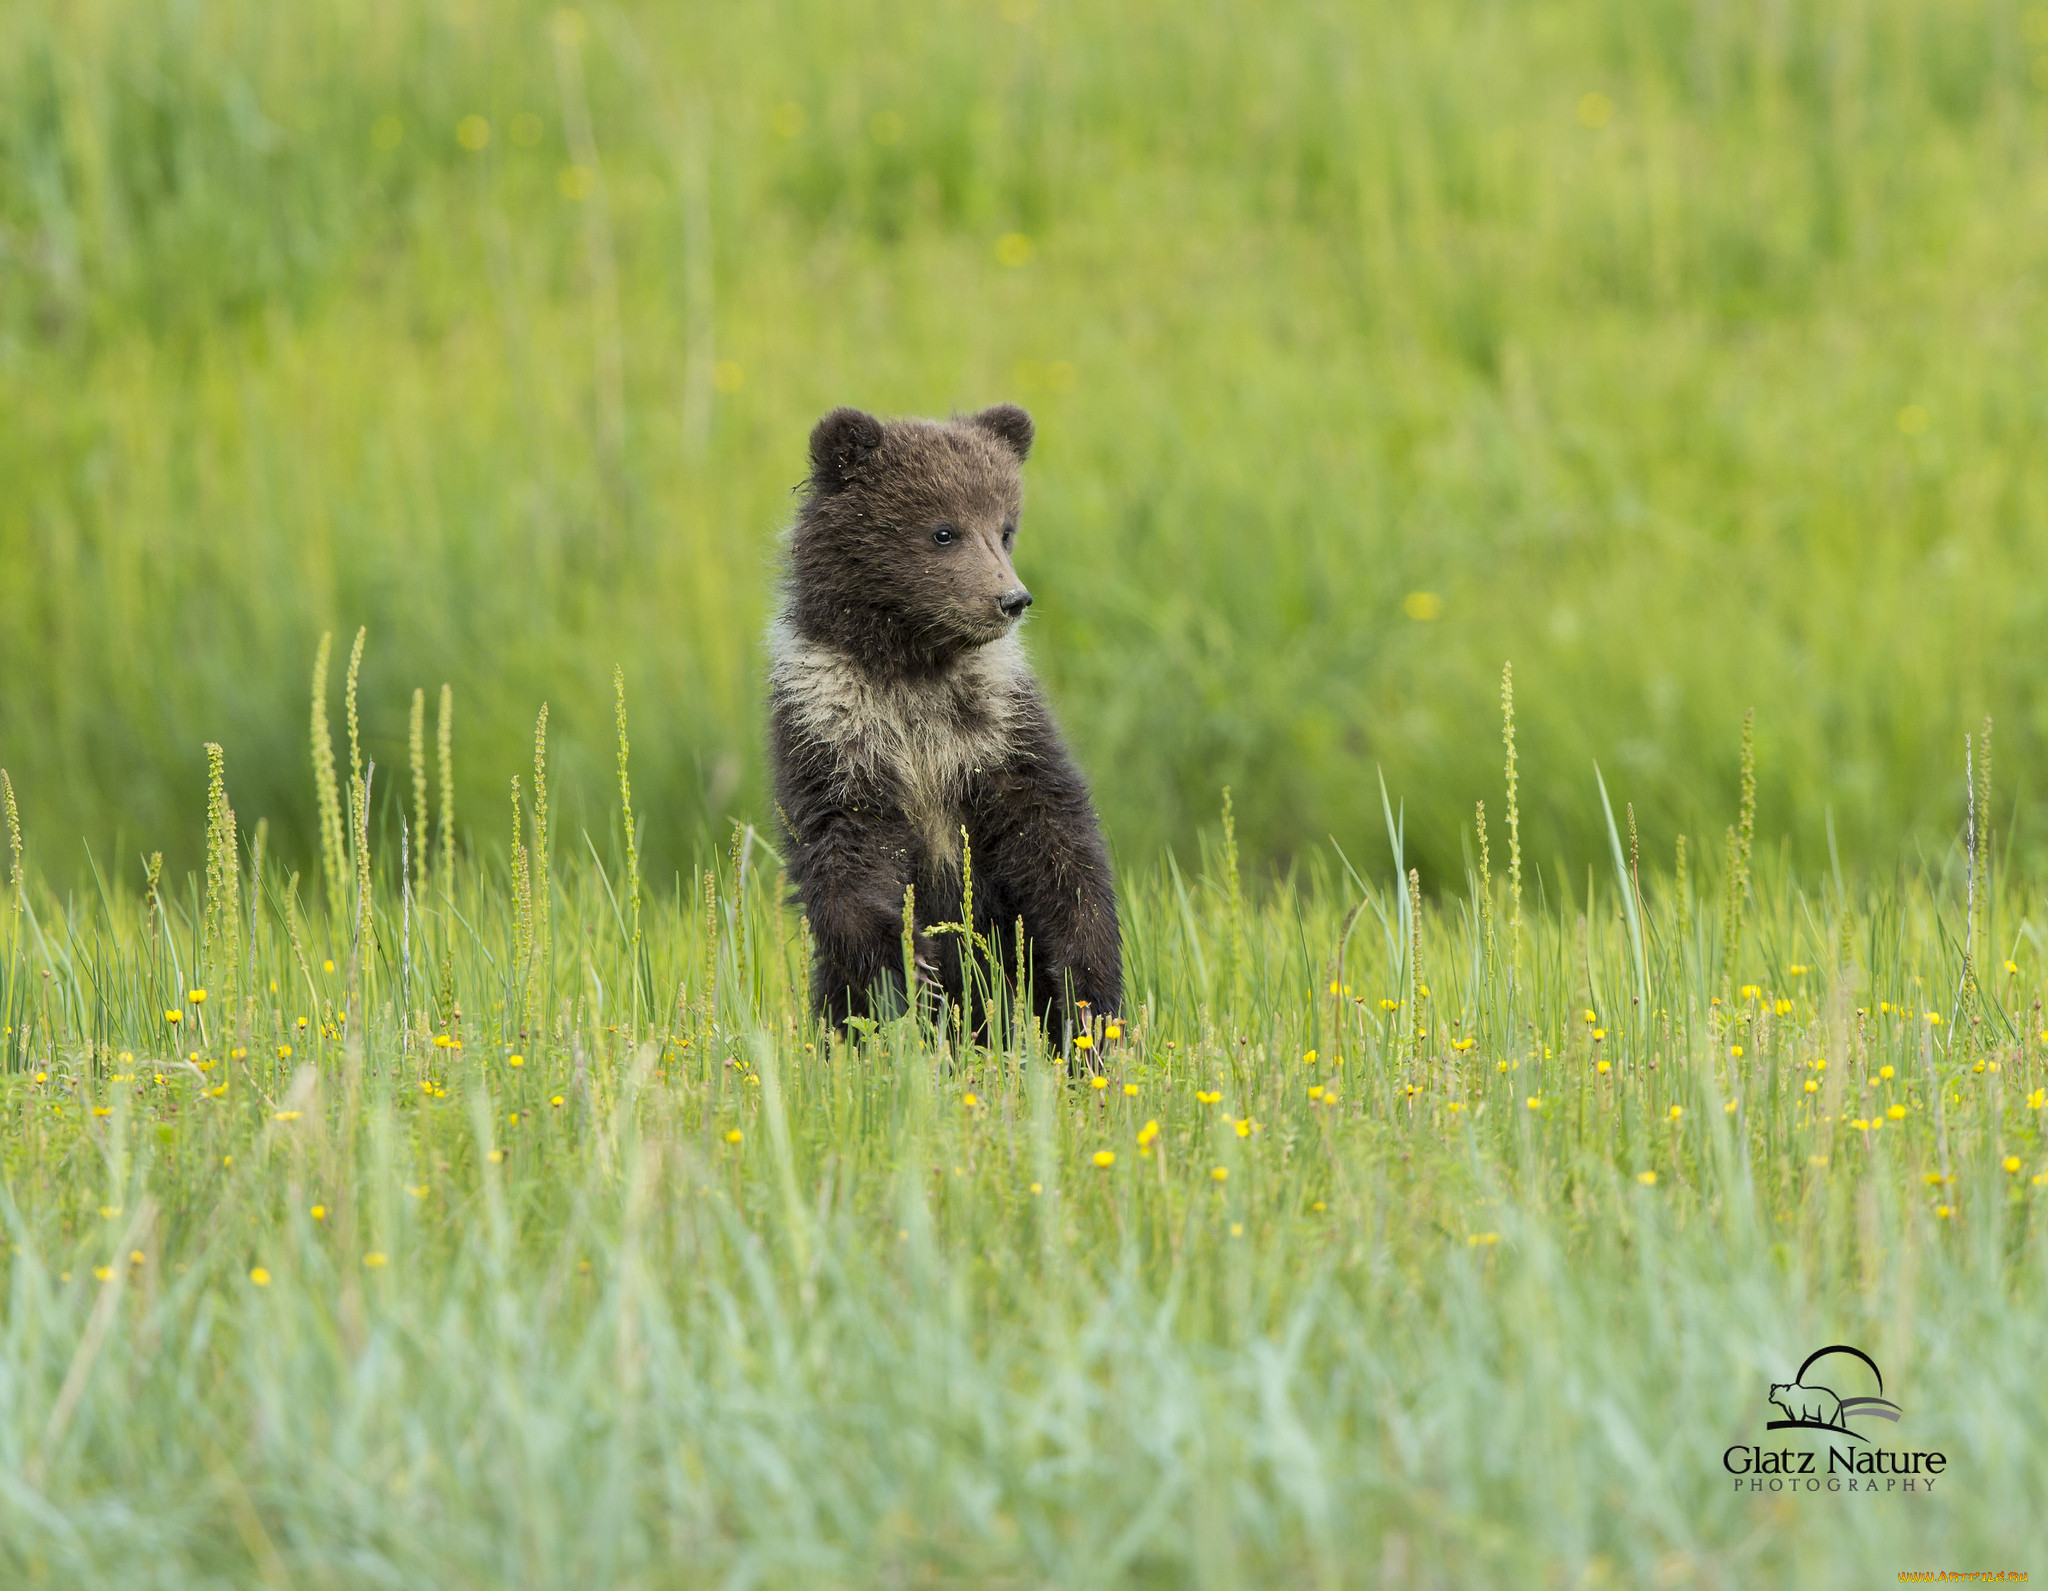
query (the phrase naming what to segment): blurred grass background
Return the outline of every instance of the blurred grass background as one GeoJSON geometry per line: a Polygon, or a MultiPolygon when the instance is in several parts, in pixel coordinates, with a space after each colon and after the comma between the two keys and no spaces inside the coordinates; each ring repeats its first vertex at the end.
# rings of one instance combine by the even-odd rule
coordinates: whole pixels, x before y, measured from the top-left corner
{"type": "Polygon", "coordinates": [[[1252,6],[1058,3],[611,5],[18,0],[0,12],[0,735],[44,868],[81,867],[73,837],[176,848],[199,832],[203,738],[227,744],[242,806],[311,851],[304,681],[319,632],[370,625],[364,700],[372,754],[396,771],[411,687],[454,682],[466,817],[491,823],[540,699],[550,698],[571,825],[610,767],[610,668],[627,668],[646,806],[683,817],[645,842],[657,871],[734,815],[761,817],[759,638],[809,421],[838,402],[923,414],[1015,398],[1040,420],[1021,568],[1039,596],[1032,643],[1126,857],[1187,840],[1229,781],[1251,855],[1381,833],[1375,764],[1416,814],[1408,843],[1428,867],[1452,864],[1471,800],[1497,787],[1499,666],[1515,660],[1533,858],[1595,855],[1594,757],[1661,850],[1673,825],[1727,820],[1742,709],[1758,706],[1765,829],[1817,847],[1831,813],[1846,850],[1954,829],[1963,728],[1999,713],[2001,774],[2033,813],[2048,637],[2039,564],[2048,396],[2039,379],[2048,241],[2048,10],[1954,0],[1700,6],[1685,0],[1252,6]]]}

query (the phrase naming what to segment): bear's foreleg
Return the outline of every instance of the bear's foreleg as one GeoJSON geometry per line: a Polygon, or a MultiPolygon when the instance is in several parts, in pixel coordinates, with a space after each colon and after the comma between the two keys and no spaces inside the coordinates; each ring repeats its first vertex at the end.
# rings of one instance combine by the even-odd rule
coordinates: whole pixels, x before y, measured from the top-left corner
{"type": "Polygon", "coordinates": [[[814,940],[813,1001],[818,1013],[842,1028],[849,1016],[888,1018],[905,1010],[902,922],[904,892],[911,878],[908,830],[875,812],[839,811],[817,813],[793,839],[792,874],[814,940]]]}
{"type": "Polygon", "coordinates": [[[1078,1031],[1079,1007],[1085,1005],[1090,1020],[1117,1016],[1122,1007],[1121,944],[1113,873],[1085,784],[1047,718],[1040,715],[1020,755],[981,786],[972,807],[978,919],[1005,940],[1020,916],[1027,942],[1023,949],[1032,971],[1034,1009],[1060,1043],[1078,1031]]]}

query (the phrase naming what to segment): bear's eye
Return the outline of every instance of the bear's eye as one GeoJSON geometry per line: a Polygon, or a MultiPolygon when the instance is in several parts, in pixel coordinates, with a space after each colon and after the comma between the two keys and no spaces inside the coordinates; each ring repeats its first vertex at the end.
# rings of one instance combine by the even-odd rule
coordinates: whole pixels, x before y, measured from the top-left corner
{"type": "Polygon", "coordinates": [[[957,533],[954,527],[943,523],[932,531],[932,539],[935,544],[943,546],[952,544],[957,538],[957,533]]]}
{"type": "Polygon", "coordinates": [[[1002,535],[1003,546],[1007,549],[1012,545],[1016,532],[1015,525],[1005,526],[1002,535]]]}

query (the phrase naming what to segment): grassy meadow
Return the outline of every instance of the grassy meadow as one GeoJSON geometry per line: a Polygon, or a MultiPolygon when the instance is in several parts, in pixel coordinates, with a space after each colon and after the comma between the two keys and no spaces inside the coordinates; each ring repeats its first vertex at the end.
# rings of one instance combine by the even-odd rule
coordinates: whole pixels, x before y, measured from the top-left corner
{"type": "Polygon", "coordinates": [[[2048,962],[2040,859],[2048,271],[2048,9],[1966,0],[1074,6],[1063,1],[546,7],[513,0],[14,0],[0,23],[0,1584],[57,1587],[1862,1587],[1936,1569],[2048,1571],[2039,1366],[2048,1355],[2048,962]],[[1119,854],[1129,1004],[1069,1058],[1012,1015],[1008,970],[983,962],[976,1026],[929,1011],[842,1037],[815,1028],[761,763],[762,632],[809,423],[836,403],[932,414],[1009,398],[1039,420],[1018,567],[1037,595],[1028,638],[1119,854]],[[1829,1343],[1867,1350],[1904,1417],[1876,1441],[1949,1457],[1931,1494],[1738,1493],[1724,1451],[1778,1442],[1765,1393],[1829,1343]]]}
{"type": "MultiPolygon", "coordinates": [[[[564,811],[603,810],[611,667],[623,663],[646,704],[637,752],[666,819],[648,848],[672,872],[762,810],[759,638],[808,425],[838,402],[926,414],[1015,399],[1041,422],[1019,566],[1036,593],[1033,644],[1126,855],[1188,845],[1231,783],[1248,860],[1379,831],[1375,767],[1410,801],[1429,886],[1460,867],[1459,822],[1489,775],[1493,689],[1503,657],[1520,668],[1532,857],[1578,866],[1601,853],[1588,765],[1625,782],[1649,833],[1717,829],[1736,798],[1732,726],[1758,705],[1762,809],[1808,867],[1826,866],[1827,815],[1852,866],[1952,833],[1961,728],[1994,712],[2026,822],[2046,785],[2033,680],[2048,667],[2038,562],[2048,463],[2037,354],[2048,334],[2048,10],[1991,0],[1214,5],[1001,0],[553,8],[506,1],[19,0],[0,13],[0,665],[0,743],[46,866],[64,879],[156,847],[193,866],[206,739],[231,749],[248,803],[303,853],[316,832],[296,730],[300,661],[324,632],[373,628],[363,685],[378,763],[397,767],[409,688],[454,683],[472,747],[510,761],[540,698],[555,704],[564,811]]],[[[460,821],[495,832],[495,793],[478,786],[460,821]]]]}
{"type": "MultiPolygon", "coordinates": [[[[836,1038],[807,1019],[805,940],[768,841],[740,827],[727,854],[671,885],[640,878],[621,695],[618,812],[600,837],[552,819],[541,742],[498,849],[372,844],[351,711],[318,872],[286,867],[235,816],[233,765],[215,761],[204,877],[63,895],[19,874],[5,920],[0,1347],[0,1579],[46,1586],[1871,1586],[1912,1568],[2027,1568],[2044,1546],[2037,1368],[2048,1347],[2043,946],[2027,913],[2041,886],[1982,844],[1862,889],[1788,873],[1737,816],[1725,873],[1646,861],[1624,805],[1605,865],[1576,880],[1522,869],[1511,793],[1465,889],[1429,896],[1321,850],[1250,899],[1228,808],[1196,865],[1144,868],[1124,879],[1129,1008],[1069,1064],[1013,1015],[1004,970],[980,958],[981,1038],[930,1011],[836,1038]],[[1726,1448],[1768,1441],[1766,1390],[1818,1346],[1847,1341],[1872,1354],[1905,1418],[1881,1443],[1948,1454],[1933,1495],[1749,1495],[1723,1467],[1726,1448]]],[[[451,772],[424,721],[414,733],[410,834],[435,836],[451,772]]]]}

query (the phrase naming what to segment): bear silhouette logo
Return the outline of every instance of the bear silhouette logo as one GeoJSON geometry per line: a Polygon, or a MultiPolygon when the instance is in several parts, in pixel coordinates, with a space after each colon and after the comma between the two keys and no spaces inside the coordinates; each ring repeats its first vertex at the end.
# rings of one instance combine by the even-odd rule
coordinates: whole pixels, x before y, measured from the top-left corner
{"type": "Polygon", "coordinates": [[[1843,1344],[1826,1346],[1808,1357],[1790,1382],[1771,1384],[1768,1399],[1786,1418],[1767,1422],[1767,1430],[1798,1428],[1820,1430],[1861,1440],[1868,1440],[1847,1423],[1853,1417],[1872,1416],[1896,1422],[1902,1413],[1898,1406],[1883,1397],[1883,1378],[1873,1359],[1859,1349],[1843,1344]],[[1852,1357],[1867,1368],[1876,1385],[1878,1396],[1843,1396],[1827,1384],[1808,1380],[1808,1374],[1819,1361],[1837,1355],[1852,1357]]]}
{"type": "Polygon", "coordinates": [[[1846,1430],[1841,1398],[1829,1388],[1804,1386],[1796,1383],[1782,1383],[1771,1386],[1770,1401],[1783,1411],[1789,1421],[1846,1430]]]}

